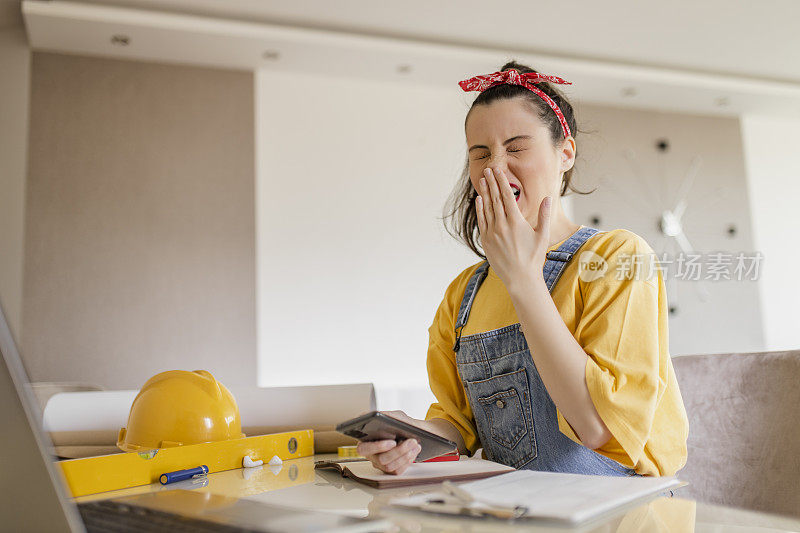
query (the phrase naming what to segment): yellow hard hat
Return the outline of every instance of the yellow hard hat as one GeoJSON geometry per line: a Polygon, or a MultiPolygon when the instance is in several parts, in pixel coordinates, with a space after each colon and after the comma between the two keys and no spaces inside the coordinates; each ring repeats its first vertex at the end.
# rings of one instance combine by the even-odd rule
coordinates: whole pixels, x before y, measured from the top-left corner
{"type": "Polygon", "coordinates": [[[129,452],[218,441],[245,437],[241,430],[241,419],[236,401],[228,389],[205,370],[188,371],[174,370],[156,374],[144,384],[131,406],[127,427],[120,429],[117,446],[124,451],[129,452]]]}

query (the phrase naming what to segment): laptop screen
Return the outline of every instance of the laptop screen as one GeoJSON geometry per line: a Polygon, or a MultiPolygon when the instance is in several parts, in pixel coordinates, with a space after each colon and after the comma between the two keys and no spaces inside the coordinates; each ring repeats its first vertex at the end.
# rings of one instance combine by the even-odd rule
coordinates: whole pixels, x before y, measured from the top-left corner
{"type": "Polygon", "coordinates": [[[28,378],[1,306],[0,307],[0,350],[3,362],[0,366],[0,480],[0,515],[2,519],[1,529],[9,531],[84,531],[75,506],[68,499],[60,473],[52,463],[53,459],[48,451],[50,445],[49,438],[38,426],[38,407],[28,386],[28,378]]]}

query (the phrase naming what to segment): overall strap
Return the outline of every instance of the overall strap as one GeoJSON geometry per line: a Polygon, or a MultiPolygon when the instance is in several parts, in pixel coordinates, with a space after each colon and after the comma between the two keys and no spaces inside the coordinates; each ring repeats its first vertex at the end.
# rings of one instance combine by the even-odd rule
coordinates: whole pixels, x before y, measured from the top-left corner
{"type": "MultiPolygon", "coordinates": [[[[584,226],[570,236],[558,249],[547,252],[543,269],[544,279],[550,293],[569,262],[581,246],[590,238],[600,230],[584,226]]],[[[475,297],[481,284],[485,279],[488,272],[489,265],[488,261],[484,261],[473,274],[468,283],[463,296],[455,325],[456,341],[453,350],[457,352],[460,344],[461,332],[466,324],[475,297]]]]}
{"type": "Polygon", "coordinates": [[[584,226],[574,233],[556,250],[547,252],[546,259],[543,269],[544,279],[549,291],[552,293],[553,288],[569,262],[572,258],[588,239],[600,231],[595,228],[584,226]]]}
{"type": "Polygon", "coordinates": [[[455,326],[455,330],[457,335],[456,341],[454,347],[454,351],[458,352],[460,341],[461,331],[466,324],[475,296],[480,286],[488,273],[489,264],[488,261],[484,261],[473,274],[468,283],[463,297],[461,303],[455,326]]]}

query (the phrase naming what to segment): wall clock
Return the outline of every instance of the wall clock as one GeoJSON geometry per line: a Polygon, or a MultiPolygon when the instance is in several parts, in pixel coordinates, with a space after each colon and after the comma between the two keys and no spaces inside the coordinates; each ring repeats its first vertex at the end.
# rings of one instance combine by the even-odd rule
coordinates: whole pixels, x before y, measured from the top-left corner
{"type": "MultiPolygon", "coordinates": [[[[655,154],[645,154],[652,161],[654,155],[656,163],[655,168],[647,168],[632,147],[621,152],[622,163],[618,167],[630,175],[612,181],[611,176],[604,176],[599,180],[598,189],[606,189],[630,210],[625,217],[626,221],[635,221],[630,227],[646,229],[640,233],[652,247],[656,255],[653,259],[662,270],[667,292],[670,314],[675,316],[679,312],[678,285],[681,281],[690,281],[700,300],[704,303],[710,299],[710,293],[703,278],[693,278],[694,269],[705,269],[708,256],[697,250],[692,235],[709,235],[706,229],[692,224],[685,216],[690,209],[706,209],[715,202],[724,198],[727,193],[727,187],[717,187],[711,194],[701,197],[697,195],[694,186],[702,177],[703,158],[696,154],[680,173],[666,171],[666,160],[669,156],[670,142],[665,138],[658,138],[652,144],[655,154]]],[[[590,225],[597,227],[604,222],[602,214],[594,214],[589,217],[590,225]]],[[[734,237],[737,232],[736,224],[730,223],[724,226],[726,237],[734,237]]],[[[626,223],[618,227],[629,227],[626,223]]]]}

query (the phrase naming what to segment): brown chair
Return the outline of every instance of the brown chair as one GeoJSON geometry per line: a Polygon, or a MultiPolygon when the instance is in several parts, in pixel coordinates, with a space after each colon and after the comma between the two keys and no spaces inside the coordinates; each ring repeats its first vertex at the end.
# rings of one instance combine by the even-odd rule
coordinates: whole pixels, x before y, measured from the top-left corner
{"type": "Polygon", "coordinates": [[[688,459],[686,466],[676,474],[679,479],[688,481],[690,485],[678,491],[680,496],[693,498],[697,501],[800,517],[800,361],[800,350],[787,351],[681,356],[672,359],[689,420],[688,459]]]}

